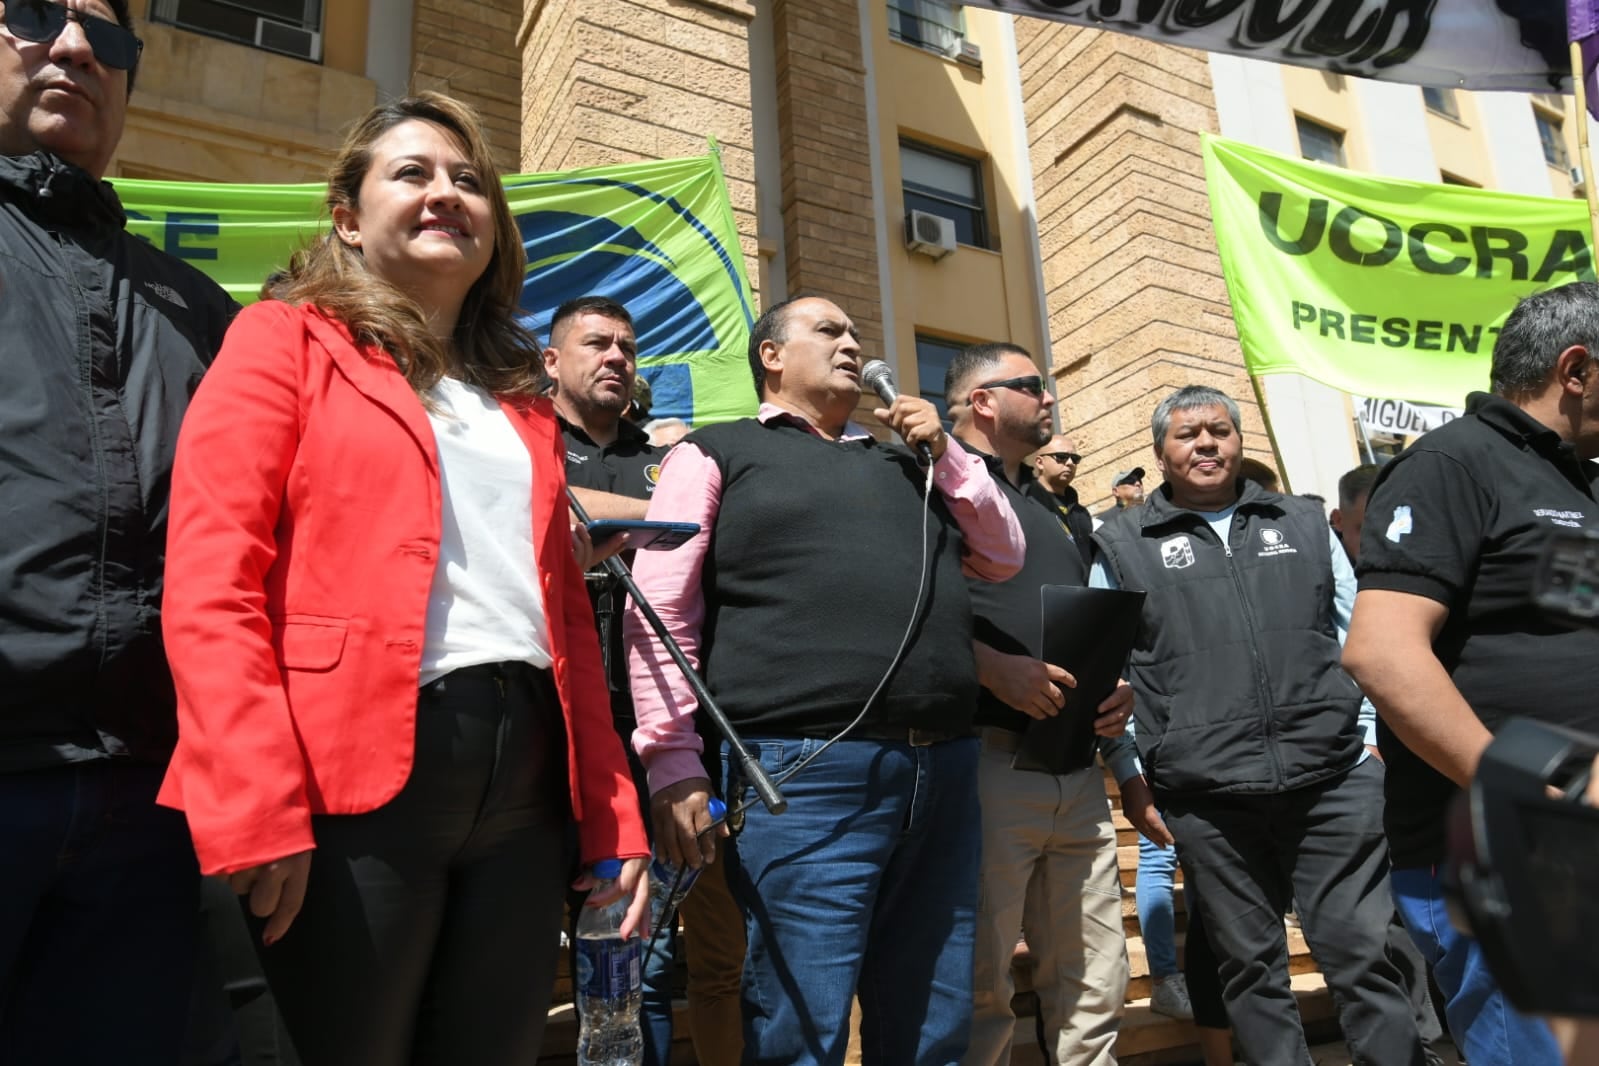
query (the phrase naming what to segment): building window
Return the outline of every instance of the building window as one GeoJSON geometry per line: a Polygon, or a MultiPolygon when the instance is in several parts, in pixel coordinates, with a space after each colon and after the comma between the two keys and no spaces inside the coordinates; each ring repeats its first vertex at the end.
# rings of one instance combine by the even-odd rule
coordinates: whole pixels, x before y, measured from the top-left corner
{"type": "Polygon", "coordinates": [[[920,396],[934,404],[947,429],[951,424],[944,392],[944,385],[946,374],[952,361],[966,346],[960,343],[918,333],[915,338],[920,396]]]}
{"type": "Polygon", "coordinates": [[[889,0],[889,29],[891,38],[946,56],[954,55],[964,37],[963,15],[958,5],[942,0],[889,0]]]}
{"type": "Polygon", "coordinates": [[[1461,118],[1454,89],[1425,86],[1422,89],[1424,104],[1429,111],[1457,121],[1461,118]]]}
{"type": "Polygon", "coordinates": [[[1296,116],[1296,126],[1302,154],[1304,158],[1342,167],[1346,165],[1344,150],[1344,133],[1302,116],[1296,116]]]}
{"type": "Polygon", "coordinates": [[[902,140],[900,147],[903,199],[906,212],[919,209],[954,221],[958,243],[989,248],[981,164],[978,160],[902,140]]]}
{"type": "Polygon", "coordinates": [[[150,18],[201,33],[316,62],[321,61],[322,0],[153,0],[150,18]]]}
{"type": "Polygon", "coordinates": [[[1566,172],[1569,168],[1570,164],[1563,132],[1563,118],[1534,105],[1533,112],[1546,164],[1566,172]]]}

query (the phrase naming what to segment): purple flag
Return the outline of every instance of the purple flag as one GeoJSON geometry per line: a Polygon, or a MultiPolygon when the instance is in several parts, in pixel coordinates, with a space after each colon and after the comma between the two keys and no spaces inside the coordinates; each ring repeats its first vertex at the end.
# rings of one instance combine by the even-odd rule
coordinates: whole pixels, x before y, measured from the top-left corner
{"type": "Polygon", "coordinates": [[[1581,45],[1581,60],[1588,112],[1599,120],[1599,68],[1599,0],[1567,0],[1568,40],[1581,45]]]}

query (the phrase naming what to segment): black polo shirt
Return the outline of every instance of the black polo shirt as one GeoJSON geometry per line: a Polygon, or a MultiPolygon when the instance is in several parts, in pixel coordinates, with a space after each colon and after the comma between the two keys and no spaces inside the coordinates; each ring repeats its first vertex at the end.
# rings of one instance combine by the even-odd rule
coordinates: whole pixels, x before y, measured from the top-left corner
{"type": "Polygon", "coordinates": [[[1081,504],[1077,491],[1069,486],[1061,493],[1055,493],[1035,478],[1025,478],[1022,487],[1026,495],[1052,511],[1076,545],[1085,566],[1092,566],[1094,550],[1092,538],[1094,518],[1081,504]]]}
{"type": "MultiPolygon", "coordinates": [[[[650,498],[660,477],[660,463],[667,449],[651,445],[644,431],[626,419],[619,421],[616,441],[601,447],[583,429],[558,415],[566,447],[566,472],[569,485],[640,499],[650,498]]],[[[591,571],[588,582],[591,600],[599,629],[613,711],[620,728],[630,732],[634,718],[622,638],[621,613],[626,603],[626,592],[616,580],[591,571]]]]}
{"type": "MultiPolygon", "coordinates": [[[[1599,633],[1571,627],[1547,617],[1531,601],[1538,556],[1556,529],[1599,526],[1593,464],[1582,461],[1558,435],[1503,398],[1473,392],[1465,415],[1425,435],[1382,470],[1368,500],[1357,571],[1361,590],[1384,589],[1428,597],[1450,611],[1433,648],[1462,695],[1491,732],[1517,714],[1599,733],[1599,633]]],[[[1445,857],[1444,818],[1457,788],[1407,749],[1379,721],[1379,745],[1387,765],[1385,822],[1395,867],[1433,865],[1445,857]]]]}

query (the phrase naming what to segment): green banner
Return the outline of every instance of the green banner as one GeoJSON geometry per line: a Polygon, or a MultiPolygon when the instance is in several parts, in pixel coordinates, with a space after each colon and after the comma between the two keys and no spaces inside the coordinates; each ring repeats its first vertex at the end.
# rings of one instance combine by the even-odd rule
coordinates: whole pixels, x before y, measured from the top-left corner
{"type": "Polygon", "coordinates": [[[1521,296],[1579,280],[1595,281],[1587,210],[1582,202],[1368,176],[1273,153],[1234,141],[1205,136],[1204,157],[1216,236],[1243,353],[1250,374],[1298,373],[1347,392],[1457,408],[1469,391],[1487,389],[1489,361],[1498,329],[1521,296]]]}
{"type": "MultiPolygon", "coordinates": [[[[755,309],[718,155],[503,178],[529,260],[521,299],[527,324],[544,339],[553,309],[570,297],[599,292],[627,306],[637,326],[640,374],[651,382],[654,417],[679,417],[698,425],[751,415],[757,407],[745,349],[755,309]]],[[[114,183],[130,218],[129,230],[209,274],[242,303],[256,299],[264,279],[326,224],[322,185],[236,185],[119,180],[114,183]]]]}

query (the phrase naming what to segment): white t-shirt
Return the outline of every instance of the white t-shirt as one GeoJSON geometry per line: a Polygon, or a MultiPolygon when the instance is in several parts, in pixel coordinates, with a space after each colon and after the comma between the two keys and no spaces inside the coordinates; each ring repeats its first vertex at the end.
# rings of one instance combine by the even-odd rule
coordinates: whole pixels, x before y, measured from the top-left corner
{"type": "Polygon", "coordinates": [[[420,682],[423,686],[457,668],[490,662],[521,661],[546,669],[551,663],[546,619],[539,584],[531,515],[532,460],[526,446],[495,399],[482,388],[445,377],[427,393],[434,407],[427,412],[436,439],[441,491],[441,540],[428,603],[420,682]]]}

